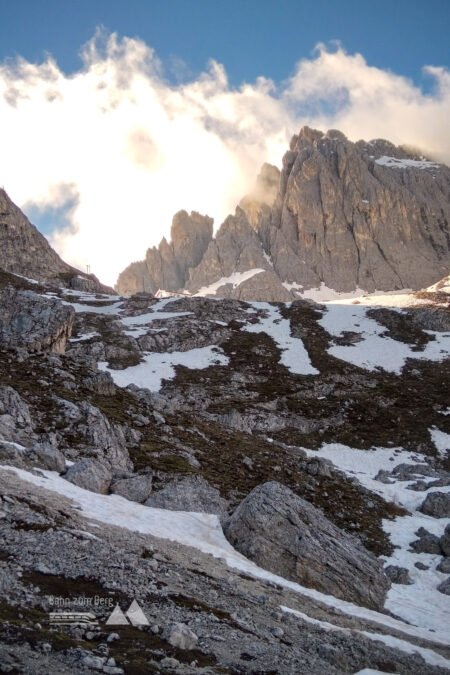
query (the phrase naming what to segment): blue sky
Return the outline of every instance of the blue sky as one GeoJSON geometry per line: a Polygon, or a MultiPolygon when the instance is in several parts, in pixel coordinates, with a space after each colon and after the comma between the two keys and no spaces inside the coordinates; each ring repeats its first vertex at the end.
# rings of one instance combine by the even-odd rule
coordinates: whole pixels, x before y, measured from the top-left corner
{"type": "Polygon", "coordinates": [[[323,130],[338,128],[352,140],[381,138],[413,146],[438,161],[450,162],[449,0],[127,0],[0,0],[0,183],[67,261],[82,268],[87,264],[105,282],[113,284],[119,272],[132,261],[142,259],[147,248],[170,236],[171,217],[180,209],[211,215],[217,227],[251,188],[263,161],[279,166],[290,139],[305,124],[323,130]]]}
{"type": "Polygon", "coordinates": [[[102,25],[109,31],[132,37],[139,37],[155,49],[165,65],[167,77],[174,77],[170,64],[182,59],[187,66],[186,75],[194,76],[203,69],[209,58],[213,58],[225,65],[231,84],[236,86],[243,81],[253,81],[259,74],[280,81],[292,75],[295,63],[302,57],[309,57],[317,43],[339,39],[349,53],[361,52],[369,64],[404,75],[427,87],[429,81],[421,75],[423,64],[448,66],[450,59],[450,0],[131,0],[1,0],[0,45],[0,60],[19,54],[34,62],[41,61],[46,51],[52,53],[65,73],[75,71],[82,65],[78,53],[81,45],[92,37],[97,26],[102,25]]]}

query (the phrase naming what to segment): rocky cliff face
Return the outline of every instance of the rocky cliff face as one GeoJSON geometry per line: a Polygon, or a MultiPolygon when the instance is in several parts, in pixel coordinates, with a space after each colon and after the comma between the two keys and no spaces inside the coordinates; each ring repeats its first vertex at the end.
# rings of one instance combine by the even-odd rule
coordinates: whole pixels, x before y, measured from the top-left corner
{"type": "MultiPolygon", "coordinates": [[[[294,137],[284,158],[282,172],[265,164],[252,192],[240,202],[235,214],[226,219],[196,265],[192,255],[184,264],[185,275],[169,274],[172,263],[166,265],[166,277],[160,271],[163,252],[149,251],[145,263],[136,263],[120,275],[117,287],[120,292],[152,290],[158,285],[172,291],[186,286],[191,292],[235,298],[285,301],[301,295],[304,290],[324,286],[339,292],[409,289],[417,290],[436,282],[446,274],[450,265],[450,168],[409,153],[383,140],[352,143],[341,132],[332,130],[326,134],[305,127],[294,137]],[[260,270],[244,280],[240,277],[229,279],[236,273],[241,273],[260,270]]],[[[199,236],[194,222],[192,229],[186,233],[187,239],[199,236]]],[[[164,239],[159,248],[172,250],[175,240],[169,246],[164,239]]],[[[183,250],[176,264],[183,266],[183,250]]]]}
{"type": "Polygon", "coordinates": [[[64,286],[78,290],[92,292],[113,292],[109,288],[102,285],[94,275],[89,275],[82,272],[64,262],[51,247],[43,235],[33,226],[22,212],[12,201],[4,190],[0,188],[0,269],[43,282],[49,282],[60,286],[64,286]]]}
{"type": "Polygon", "coordinates": [[[23,347],[30,351],[64,353],[67,341],[71,334],[74,317],[74,310],[69,306],[62,305],[60,301],[54,298],[45,298],[41,295],[28,290],[17,290],[9,286],[0,291],[0,345],[2,349],[9,347],[23,347]]]}
{"type": "Polygon", "coordinates": [[[157,248],[148,249],[144,261],[134,262],[119,275],[117,286],[120,293],[129,295],[141,291],[154,293],[160,288],[168,290],[178,290],[184,288],[187,280],[189,269],[194,268],[199,264],[212,238],[213,220],[194,211],[190,215],[185,211],[180,211],[173,217],[170,245],[164,237],[157,248]]]}
{"type": "Polygon", "coordinates": [[[409,288],[416,290],[436,281],[447,273],[450,262],[450,234],[449,230],[450,208],[450,170],[446,167],[413,156],[385,141],[351,143],[339,131],[329,131],[326,135],[305,127],[291,142],[291,148],[284,158],[279,191],[269,224],[261,224],[262,237],[270,251],[276,272],[287,281],[296,282],[307,288],[322,283],[338,291],[351,291],[358,287],[367,291],[409,288]]]}

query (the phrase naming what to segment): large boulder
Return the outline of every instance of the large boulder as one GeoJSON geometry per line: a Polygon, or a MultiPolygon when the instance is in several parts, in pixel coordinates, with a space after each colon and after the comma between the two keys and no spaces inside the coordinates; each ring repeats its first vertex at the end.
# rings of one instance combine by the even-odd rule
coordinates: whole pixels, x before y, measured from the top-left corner
{"type": "Polygon", "coordinates": [[[236,509],[225,528],[225,535],[236,549],[251,560],[274,573],[325,593],[378,610],[382,608],[390,583],[383,571],[381,563],[355,538],[338,528],[325,517],[322,512],[278,482],[269,482],[255,488],[236,509]]]}
{"type": "Polygon", "coordinates": [[[67,341],[71,334],[75,314],[73,308],[54,298],[47,298],[29,290],[17,290],[9,286],[0,291],[0,346],[4,348],[15,347],[21,347],[31,351],[47,351],[57,353],[64,353],[67,341]]]}
{"type": "Polygon", "coordinates": [[[200,476],[188,476],[183,478],[174,480],[159,491],[151,495],[144,505],[171,510],[208,513],[215,514],[224,519],[228,514],[228,502],[220,496],[219,491],[211,486],[209,483],[200,476]]]}
{"type": "Polygon", "coordinates": [[[433,492],[428,494],[419,509],[424,514],[437,518],[450,517],[450,493],[437,492],[433,492]]]}
{"type": "Polygon", "coordinates": [[[142,503],[148,498],[152,490],[152,475],[136,475],[126,478],[120,479],[113,483],[110,488],[111,493],[119,495],[131,501],[142,503]]]}
{"type": "Polygon", "coordinates": [[[111,471],[104,463],[92,458],[85,458],[70,466],[64,477],[65,479],[81,488],[94,492],[105,494],[108,490],[112,477],[111,471]]]}
{"type": "Polygon", "coordinates": [[[184,650],[191,650],[196,647],[198,640],[197,636],[186,624],[177,622],[167,626],[163,633],[163,638],[174,647],[184,650]]]}

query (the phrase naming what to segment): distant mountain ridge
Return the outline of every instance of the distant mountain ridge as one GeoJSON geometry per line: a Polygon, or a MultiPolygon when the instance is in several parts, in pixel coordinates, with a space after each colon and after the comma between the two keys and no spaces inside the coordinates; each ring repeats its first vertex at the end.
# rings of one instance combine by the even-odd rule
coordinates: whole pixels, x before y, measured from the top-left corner
{"type": "Polygon", "coordinates": [[[448,273],[450,266],[450,169],[383,140],[350,142],[339,130],[323,132],[304,127],[292,140],[283,160],[282,172],[270,165],[264,165],[251,194],[242,199],[234,214],[226,219],[213,238],[211,220],[197,213],[179,212],[174,218],[171,245],[163,240],[158,249],[148,249],[145,260],[128,266],[119,276],[116,288],[123,295],[143,290],[154,293],[160,286],[173,291],[185,288],[191,292],[250,300],[287,301],[299,296],[306,290],[323,287],[339,292],[412,289],[417,290],[436,282],[448,273]],[[166,251],[177,251],[175,265],[181,274],[168,275],[166,251]]]}

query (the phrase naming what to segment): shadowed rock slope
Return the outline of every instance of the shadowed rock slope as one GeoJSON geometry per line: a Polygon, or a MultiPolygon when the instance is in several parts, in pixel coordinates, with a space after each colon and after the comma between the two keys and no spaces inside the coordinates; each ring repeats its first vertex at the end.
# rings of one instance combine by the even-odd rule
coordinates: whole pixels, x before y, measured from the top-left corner
{"type": "Polygon", "coordinates": [[[49,282],[59,286],[64,286],[82,291],[97,292],[114,292],[109,288],[102,285],[95,276],[86,274],[64,262],[52,248],[44,237],[12,201],[4,190],[0,188],[0,270],[20,275],[42,282],[49,282]]]}

